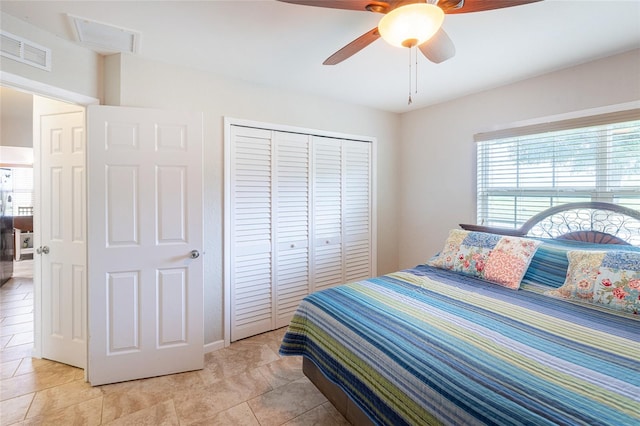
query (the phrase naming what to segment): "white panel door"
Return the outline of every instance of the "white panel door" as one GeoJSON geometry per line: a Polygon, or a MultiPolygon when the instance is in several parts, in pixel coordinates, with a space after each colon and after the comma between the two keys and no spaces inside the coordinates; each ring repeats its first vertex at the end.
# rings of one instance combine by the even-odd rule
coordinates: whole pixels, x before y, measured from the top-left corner
{"type": "Polygon", "coordinates": [[[352,282],[373,276],[372,238],[372,144],[365,142],[346,140],[343,143],[344,172],[343,228],[345,282],[352,282]]]}
{"type": "Polygon", "coordinates": [[[275,132],[274,139],[274,161],[273,184],[274,206],[273,213],[275,249],[274,260],[274,283],[275,323],[273,328],[279,328],[288,325],[299,303],[310,292],[309,217],[310,180],[309,136],[295,133],[275,132]]]}
{"type": "Polygon", "coordinates": [[[273,250],[272,229],[272,132],[268,130],[235,126],[231,126],[230,163],[230,193],[227,199],[229,204],[229,254],[230,266],[227,272],[230,282],[230,316],[231,342],[273,329],[273,315],[274,311],[272,285],[273,280],[272,257],[273,250]]]}
{"type": "Polygon", "coordinates": [[[323,137],[314,137],[312,150],[313,178],[313,232],[314,250],[313,254],[314,282],[314,291],[344,283],[343,258],[342,211],[343,195],[343,175],[342,140],[323,137]]]}
{"type": "Polygon", "coordinates": [[[82,368],[86,367],[86,298],[87,294],[86,277],[86,207],[85,126],[84,111],[40,116],[40,162],[41,178],[40,213],[40,244],[35,255],[41,271],[41,309],[42,357],[82,368]]]}
{"type": "Polygon", "coordinates": [[[88,376],[91,384],[96,385],[199,369],[203,368],[203,260],[200,254],[203,237],[202,206],[202,116],[198,114],[119,107],[90,106],[88,110],[88,181],[89,277],[89,350],[88,376]]]}

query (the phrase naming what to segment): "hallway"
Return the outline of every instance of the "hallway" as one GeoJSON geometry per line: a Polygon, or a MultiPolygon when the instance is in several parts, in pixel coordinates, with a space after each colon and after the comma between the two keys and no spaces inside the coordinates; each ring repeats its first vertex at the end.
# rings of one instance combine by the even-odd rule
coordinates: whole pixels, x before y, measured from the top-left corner
{"type": "Polygon", "coordinates": [[[2,349],[2,379],[7,375],[12,376],[18,367],[22,357],[31,355],[31,350],[33,346],[33,305],[34,301],[33,286],[33,260],[25,260],[14,263],[14,277],[0,288],[0,349],[2,349]],[[9,360],[13,363],[8,364],[9,360]]]}

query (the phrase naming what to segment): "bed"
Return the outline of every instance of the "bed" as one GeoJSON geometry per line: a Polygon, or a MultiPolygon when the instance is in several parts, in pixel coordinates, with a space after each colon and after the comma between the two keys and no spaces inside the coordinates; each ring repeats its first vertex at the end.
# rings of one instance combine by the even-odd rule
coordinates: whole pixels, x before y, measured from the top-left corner
{"type": "Polygon", "coordinates": [[[312,293],[301,302],[281,343],[280,354],[303,356],[303,372],[353,425],[412,425],[451,424],[541,425],[546,424],[623,425],[640,424],[640,212],[607,203],[575,203],[556,207],[537,215],[516,231],[465,225],[450,232],[441,252],[417,267],[312,293]]]}

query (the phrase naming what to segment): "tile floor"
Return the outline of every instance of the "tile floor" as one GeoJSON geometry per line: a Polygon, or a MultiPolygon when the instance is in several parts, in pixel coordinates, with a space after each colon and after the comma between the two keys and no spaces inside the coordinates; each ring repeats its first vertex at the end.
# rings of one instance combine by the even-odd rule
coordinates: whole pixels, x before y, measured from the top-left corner
{"type": "Polygon", "coordinates": [[[46,360],[31,358],[33,339],[33,285],[30,261],[15,262],[14,278],[0,288],[0,425],[100,425],[262,425],[348,425],[348,423],[302,373],[300,357],[279,357],[278,346],[286,329],[281,329],[236,342],[229,347],[206,355],[204,370],[96,387],[92,387],[85,383],[83,370],[46,360]]]}

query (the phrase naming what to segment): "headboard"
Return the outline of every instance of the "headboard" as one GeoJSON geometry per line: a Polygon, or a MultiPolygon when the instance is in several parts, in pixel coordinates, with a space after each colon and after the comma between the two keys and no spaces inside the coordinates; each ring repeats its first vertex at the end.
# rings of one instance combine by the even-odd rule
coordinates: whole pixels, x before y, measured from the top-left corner
{"type": "Polygon", "coordinates": [[[610,203],[600,202],[580,202],[560,205],[548,209],[534,216],[517,229],[510,229],[467,224],[460,224],[460,227],[466,230],[507,235],[572,240],[604,244],[640,245],[640,211],[610,203]]]}

